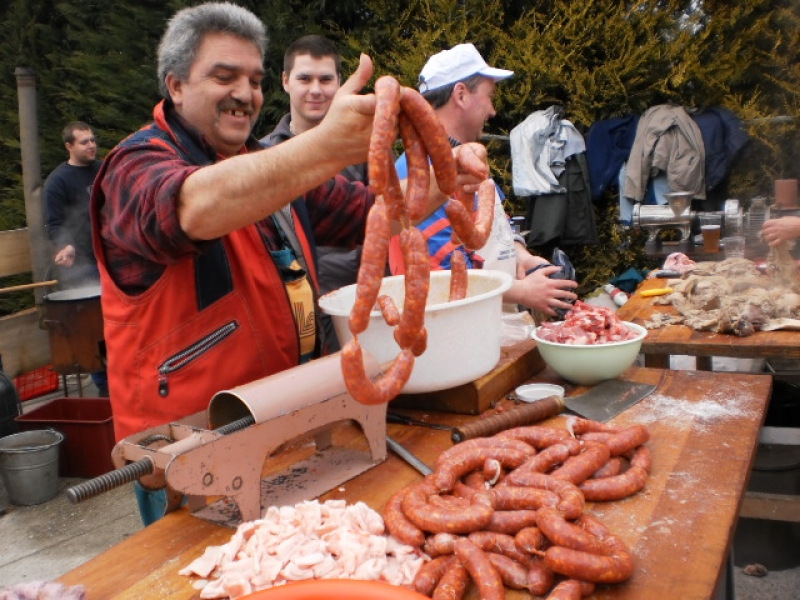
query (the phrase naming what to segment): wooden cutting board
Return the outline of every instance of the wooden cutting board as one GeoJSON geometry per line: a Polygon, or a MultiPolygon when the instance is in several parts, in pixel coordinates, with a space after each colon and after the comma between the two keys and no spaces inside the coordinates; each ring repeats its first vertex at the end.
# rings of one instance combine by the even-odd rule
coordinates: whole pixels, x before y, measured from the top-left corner
{"type": "Polygon", "coordinates": [[[478,415],[487,410],[514,388],[530,379],[546,367],[539,353],[534,340],[525,340],[512,345],[501,348],[501,357],[496,367],[485,376],[468,383],[441,391],[415,394],[400,394],[390,405],[397,408],[409,408],[447,412],[461,414],[478,415]]]}

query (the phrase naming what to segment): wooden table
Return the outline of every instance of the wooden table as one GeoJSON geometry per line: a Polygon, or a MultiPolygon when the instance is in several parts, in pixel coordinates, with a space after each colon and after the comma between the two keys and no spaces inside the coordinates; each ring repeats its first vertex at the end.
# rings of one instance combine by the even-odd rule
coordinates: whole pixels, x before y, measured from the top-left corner
{"type": "MultiPolygon", "coordinates": [[[[698,370],[712,371],[711,359],[715,356],[739,358],[800,358],[800,331],[782,331],[758,332],[746,337],[696,330],[684,325],[668,325],[662,328],[649,330],[642,346],[646,366],[651,367],[669,368],[671,355],[686,355],[696,357],[698,370]]],[[[740,516],[742,517],[800,522],[800,496],[759,492],[747,492],[740,516]]],[[[622,319],[642,324],[658,313],[678,315],[678,311],[670,305],[655,305],[653,297],[641,297],[641,291],[663,287],[667,284],[664,279],[648,279],[641,283],[636,292],[616,314],[622,319]]],[[[763,444],[789,446],[800,445],[800,428],[762,427],[758,441],[763,444]]]]}
{"type": "MultiPolygon", "coordinates": [[[[645,367],[669,368],[669,356],[674,355],[686,355],[698,357],[698,368],[702,370],[711,370],[710,358],[714,356],[740,358],[800,358],[800,331],[787,331],[755,332],[752,336],[742,337],[705,331],[699,331],[684,325],[668,325],[659,329],[649,330],[641,349],[645,357],[645,367]]],[[[654,305],[654,297],[641,297],[641,291],[666,287],[666,279],[647,279],[641,283],[635,294],[616,313],[621,319],[642,325],[655,314],[679,315],[678,311],[670,305],[654,305]]]]}
{"type": "MultiPolygon", "coordinates": [[[[638,564],[632,578],[624,584],[598,587],[591,599],[679,598],[683,600],[711,598],[722,575],[732,542],[735,523],[753,461],[758,436],[770,390],[770,377],[761,375],[672,371],[631,367],[622,378],[658,385],[658,390],[614,420],[621,425],[644,423],[651,429],[652,475],[643,492],[622,501],[587,506],[630,546],[638,564]]],[[[167,516],[60,578],[65,585],[84,584],[88,598],[187,599],[199,597],[188,579],[177,572],[202,553],[206,546],[224,544],[232,534],[232,530],[197,519],[184,508],[167,516]]],[[[393,491],[421,478],[411,467],[392,454],[386,461],[320,499],[342,498],[350,502],[363,501],[380,512],[393,491]]],[[[449,432],[422,427],[390,424],[388,433],[431,466],[440,452],[451,446],[449,432]]],[[[462,425],[477,418],[473,416],[415,411],[408,414],[434,422],[462,425]]],[[[334,433],[334,442],[358,447],[366,444],[352,427],[341,425],[334,433]]],[[[531,598],[527,593],[508,591],[507,599],[531,598]]],[[[549,419],[547,425],[564,426],[564,416],[549,419]]],[[[547,369],[532,380],[555,380],[547,369]]]]}

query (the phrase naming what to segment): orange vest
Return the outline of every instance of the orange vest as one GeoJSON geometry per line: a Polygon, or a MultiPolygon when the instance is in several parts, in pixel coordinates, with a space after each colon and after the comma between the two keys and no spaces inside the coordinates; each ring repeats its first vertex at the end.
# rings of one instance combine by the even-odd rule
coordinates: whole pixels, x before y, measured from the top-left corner
{"type": "MultiPolygon", "coordinates": [[[[206,410],[215,392],[249,382],[298,365],[300,352],[297,328],[282,278],[256,227],[252,225],[233,232],[220,239],[211,253],[189,258],[168,266],[160,278],[144,293],[132,297],[118,288],[109,274],[97,224],[104,200],[100,184],[94,187],[92,205],[95,246],[101,278],[101,297],[108,362],[109,388],[117,441],[132,434],[206,410]],[[205,278],[214,291],[210,294],[199,273],[205,273],[205,278]]],[[[299,225],[297,233],[308,262],[312,262],[307,238],[299,225]]]]}

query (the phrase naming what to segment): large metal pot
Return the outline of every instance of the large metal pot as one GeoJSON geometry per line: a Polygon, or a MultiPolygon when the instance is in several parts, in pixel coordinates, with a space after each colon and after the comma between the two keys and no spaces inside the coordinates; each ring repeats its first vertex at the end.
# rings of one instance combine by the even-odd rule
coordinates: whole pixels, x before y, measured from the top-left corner
{"type": "Polygon", "coordinates": [[[54,370],[60,374],[83,373],[100,371],[105,369],[103,348],[104,336],[99,284],[58,291],[43,296],[43,304],[45,315],[42,324],[48,331],[54,370]]]}

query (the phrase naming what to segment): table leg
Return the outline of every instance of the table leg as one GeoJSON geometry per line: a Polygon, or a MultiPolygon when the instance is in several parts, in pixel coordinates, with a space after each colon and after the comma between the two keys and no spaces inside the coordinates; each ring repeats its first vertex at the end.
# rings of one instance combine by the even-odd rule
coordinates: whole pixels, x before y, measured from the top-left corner
{"type": "Polygon", "coordinates": [[[735,590],[734,569],[733,550],[732,547],[728,554],[724,567],[723,566],[724,571],[717,586],[714,596],[714,600],[735,600],[736,597],[735,590]]]}
{"type": "Polygon", "coordinates": [[[713,371],[712,365],[712,361],[713,357],[707,356],[696,356],[696,370],[705,371],[713,371]]]}
{"type": "Polygon", "coordinates": [[[651,368],[668,369],[670,368],[670,355],[664,354],[645,354],[644,357],[645,367],[651,368]]]}

